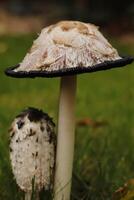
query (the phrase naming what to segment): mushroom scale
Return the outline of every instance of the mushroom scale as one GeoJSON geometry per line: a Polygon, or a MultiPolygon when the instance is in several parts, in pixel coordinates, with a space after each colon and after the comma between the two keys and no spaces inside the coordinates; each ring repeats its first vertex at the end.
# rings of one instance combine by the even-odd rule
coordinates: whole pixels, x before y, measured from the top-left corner
{"type": "Polygon", "coordinates": [[[52,188],[54,172],[55,158],[55,143],[56,145],[55,138],[55,125],[50,117],[46,114],[41,111],[34,108],[30,108],[25,110],[19,115],[15,118],[13,122],[9,131],[10,133],[10,156],[12,167],[13,172],[17,183],[22,190],[26,192],[32,191],[32,183],[34,178],[34,187],[37,191],[41,191],[43,189],[47,190],[52,188]]]}
{"type": "Polygon", "coordinates": [[[81,67],[87,67],[96,65],[105,61],[111,61],[120,59],[118,53],[103,36],[99,31],[97,26],[93,25],[94,24],[85,23],[77,21],[62,21],[48,27],[44,28],[39,36],[34,42],[32,47],[23,60],[19,67],[14,70],[15,72],[24,71],[28,72],[31,71],[53,71],[62,69],[67,68],[72,68],[80,66],[81,67]]]}

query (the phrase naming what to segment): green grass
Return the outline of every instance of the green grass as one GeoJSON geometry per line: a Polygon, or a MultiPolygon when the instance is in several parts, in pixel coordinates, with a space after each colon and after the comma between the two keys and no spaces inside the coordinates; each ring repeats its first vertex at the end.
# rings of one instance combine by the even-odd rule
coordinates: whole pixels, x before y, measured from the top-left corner
{"type": "MultiPolygon", "coordinates": [[[[76,105],[76,119],[90,118],[96,121],[106,121],[108,125],[97,128],[89,126],[82,127],[76,126],[76,132],[75,159],[74,166],[73,179],[72,200],[111,200],[114,192],[117,189],[130,179],[134,178],[134,95],[133,87],[134,85],[134,64],[125,68],[83,75],[78,76],[77,104],[76,105]]],[[[6,67],[14,65],[21,61],[27,50],[31,45],[32,41],[36,36],[29,35],[25,36],[7,37],[9,36],[0,37],[0,43],[6,44],[8,48],[6,52],[0,54],[0,200],[19,200],[21,195],[12,174],[9,158],[9,138],[8,129],[14,117],[23,109],[30,106],[41,108],[57,121],[59,86],[59,79],[47,79],[43,78],[29,79],[14,79],[5,76],[3,72],[6,67]]],[[[116,41],[113,41],[114,46],[117,47],[122,54],[133,54],[133,45],[123,45],[116,41]]]]}

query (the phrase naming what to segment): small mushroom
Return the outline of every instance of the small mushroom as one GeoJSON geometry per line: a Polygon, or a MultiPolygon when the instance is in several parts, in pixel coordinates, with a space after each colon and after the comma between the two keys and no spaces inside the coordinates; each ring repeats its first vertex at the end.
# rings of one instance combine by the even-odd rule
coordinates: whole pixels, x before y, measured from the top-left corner
{"type": "Polygon", "coordinates": [[[117,50],[113,48],[110,44],[99,31],[97,27],[93,24],[89,24],[77,21],[62,21],[58,23],[47,27],[43,29],[37,40],[35,40],[31,49],[27,54],[22,62],[18,65],[7,69],[5,73],[9,76],[21,78],[22,77],[61,77],[61,85],[60,92],[59,109],[58,128],[57,151],[55,180],[54,195],[54,200],[70,199],[70,194],[72,174],[73,161],[75,134],[75,122],[74,111],[75,107],[76,85],[76,76],[77,74],[93,72],[117,67],[121,67],[131,63],[134,59],[131,57],[122,57],[118,54],[117,50]]]}
{"type": "Polygon", "coordinates": [[[55,126],[51,118],[45,113],[40,110],[34,108],[30,108],[25,110],[19,115],[15,118],[13,122],[9,131],[10,133],[10,156],[12,167],[13,173],[15,177],[16,181],[19,186],[26,194],[24,199],[31,199],[31,195],[34,183],[34,189],[37,194],[43,189],[47,190],[52,189],[54,172],[55,156],[55,135],[54,128],[55,126]]]}

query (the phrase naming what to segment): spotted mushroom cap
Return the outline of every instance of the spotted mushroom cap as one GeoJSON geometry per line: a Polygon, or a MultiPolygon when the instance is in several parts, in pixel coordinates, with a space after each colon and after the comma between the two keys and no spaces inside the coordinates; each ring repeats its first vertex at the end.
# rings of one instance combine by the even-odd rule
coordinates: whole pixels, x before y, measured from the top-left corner
{"type": "Polygon", "coordinates": [[[25,110],[19,115],[15,118],[11,126],[10,131],[10,156],[12,167],[13,173],[15,177],[16,181],[19,186],[23,191],[27,192],[32,190],[32,184],[34,179],[34,187],[39,191],[43,189],[47,190],[52,187],[53,180],[53,176],[55,160],[55,135],[54,128],[55,126],[51,118],[46,114],[41,111],[34,108],[30,108],[25,110]]]}
{"type": "Polygon", "coordinates": [[[58,23],[47,27],[42,30],[40,35],[34,42],[30,50],[26,55],[23,61],[17,67],[9,68],[5,74],[17,77],[25,77],[29,76],[33,77],[38,76],[44,76],[48,77],[77,74],[82,73],[89,72],[122,66],[132,62],[132,58],[121,58],[118,53],[116,49],[112,47],[110,43],[103,36],[98,29],[98,27],[92,24],[75,21],[62,21],[58,23]]]}

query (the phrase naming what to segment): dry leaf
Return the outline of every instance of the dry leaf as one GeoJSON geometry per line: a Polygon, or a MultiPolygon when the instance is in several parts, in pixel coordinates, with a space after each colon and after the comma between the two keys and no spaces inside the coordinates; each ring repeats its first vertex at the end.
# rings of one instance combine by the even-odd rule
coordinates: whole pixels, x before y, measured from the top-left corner
{"type": "Polygon", "coordinates": [[[90,118],[83,118],[85,119],[81,119],[77,121],[77,126],[90,126],[94,128],[97,128],[108,125],[108,122],[104,120],[98,121],[96,121],[90,118]]]}
{"type": "Polygon", "coordinates": [[[121,187],[117,190],[115,192],[113,196],[113,200],[134,200],[134,179],[130,179],[127,183],[125,183],[123,187],[121,187]]]}

